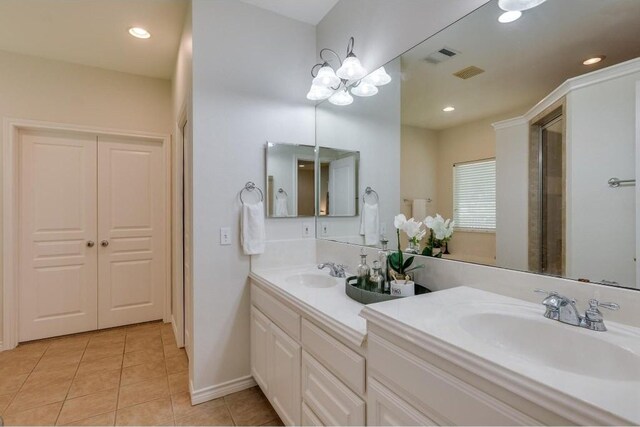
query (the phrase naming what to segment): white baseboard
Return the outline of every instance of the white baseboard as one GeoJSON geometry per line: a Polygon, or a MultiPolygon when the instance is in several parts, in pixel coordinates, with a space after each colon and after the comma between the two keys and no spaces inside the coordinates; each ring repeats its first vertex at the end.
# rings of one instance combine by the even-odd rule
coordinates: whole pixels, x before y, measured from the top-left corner
{"type": "Polygon", "coordinates": [[[229,394],[241,391],[253,387],[257,384],[251,375],[243,377],[212,386],[207,387],[197,390],[193,390],[193,383],[190,383],[191,397],[192,406],[198,404],[225,396],[229,394]]]}

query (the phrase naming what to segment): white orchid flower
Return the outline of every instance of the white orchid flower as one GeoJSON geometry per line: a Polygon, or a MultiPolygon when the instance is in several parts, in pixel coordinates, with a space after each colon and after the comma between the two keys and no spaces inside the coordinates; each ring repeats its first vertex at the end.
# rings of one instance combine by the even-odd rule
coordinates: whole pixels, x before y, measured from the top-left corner
{"type": "Polygon", "coordinates": [[[409,238],[409,239],[413,239],[417,237],[423,230],[421,230],[422,223],[417,221],[413,218],[412,218],[405,222],[405,223],[402,228],[409,238]]]}
{"type": "Polygon", "coordinates": [[[404,214],[400,214],[394,217],[394,224],[395,228],[400,229],[402,229],[404,225],[407,221],[406,217],[404,214]]]}

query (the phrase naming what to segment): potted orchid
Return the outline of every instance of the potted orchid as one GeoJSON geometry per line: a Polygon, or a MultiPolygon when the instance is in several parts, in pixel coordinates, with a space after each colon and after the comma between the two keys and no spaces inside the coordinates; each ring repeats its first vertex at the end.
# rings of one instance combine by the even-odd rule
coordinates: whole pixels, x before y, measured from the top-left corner
{"type": "Polygon", "coordinates": [[[424,224],[429,230],[429,236],[427,244],[422,252],[422,255],[441,258],[443,254],[443,250],[442,249],[452,237],[454,231],[455,221],[448,219],[446,220],[440,215],[436,213],[436,217],[429,216],[424,220],[424,224]]]}
{"type": "Polygon", "coordinates": [[[426,230],[422,228],[422,223],[417,221],[413,218],[407,220],[404,214],[399,214],[394,219],[394,225],[397,232],[398,250],[389,256],[389,264],[392,270],[390,274],[395,280],[391,281],[391,294],[399,296],[409,296],[414,295],[415,290],[413,282],[409,273],[423,267],[421,266],[413,266],[414,257],[412,256],[405,258],[401,249],[400,236],[400,231],[403,231],[408,236],[410,243],[413,242],[417,245],[422,238],[426,235],[426,230]]]}

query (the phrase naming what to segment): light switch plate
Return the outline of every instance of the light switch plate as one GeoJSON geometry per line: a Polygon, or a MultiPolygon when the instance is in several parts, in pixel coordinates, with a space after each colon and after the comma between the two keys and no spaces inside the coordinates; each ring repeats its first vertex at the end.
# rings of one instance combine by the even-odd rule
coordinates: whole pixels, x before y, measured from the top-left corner
{"type": "Polygon", "coordinates": [[[224,227],[220,228],[220,245],[231,245],[231,231],[229,227],[224,227]]]}
{"type": "Polygon", "coordinates": [[[321,236],[324,237],[328,237],[329,235],[329,224],[326,222],[322,222],[320,228],[321,226],[321,236]]]}
{"type": "Polygon", "coordinates": [[[302,228],[302,235],[304,238],[308,238],[312,236],[312,231],[313,225],[312,223],[304,222],[302,228]]]}

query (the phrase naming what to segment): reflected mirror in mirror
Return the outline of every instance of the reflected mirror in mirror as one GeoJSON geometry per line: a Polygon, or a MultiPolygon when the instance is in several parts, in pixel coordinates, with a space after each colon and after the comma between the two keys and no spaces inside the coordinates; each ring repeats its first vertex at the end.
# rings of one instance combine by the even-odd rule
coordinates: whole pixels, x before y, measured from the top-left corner
{"type": "Polygon", "coordinates": [[[266,202],[267,216],[275,218],[315,216],[315,147],[311,146],[268,142],[266,149],[266,177],[267,187],[266,202]]]}
{"type": "Polygon", "coordinates": [[[323,147],[319,147],[318,154],[318,179],[319,195],[318,199],[319,216],[348,217],[358,215],[358,179],[359,153],[350,151],[323,147]]]}
{"type": "MultiPolygon", "coordinates": [[[[420,220],[437,214],[456,221],[452,238],[432,253],[445,258],[629,288],[638,288],[636,221],[636,124],[640,101],[640,0],[574,0],[548,1],[524,12],[519,20],[504,24],[497,21],[502,11],[494,0],[400,56],[402,78],[400,116],[400,140],[401,160],[396,167],[386,169],[386,175],[399,174],[401,183],[399,195],[381,200],[381,204],[401,202],[398,211],[420,220]]],[[[421,250],[428,246],[428,235],[420,242],[421,250]]],[[[363,158],[373,155],[363,148],[359,149],[363,158]]],[[[370,123],[359,116],[354,123],[370,123]]]]}

